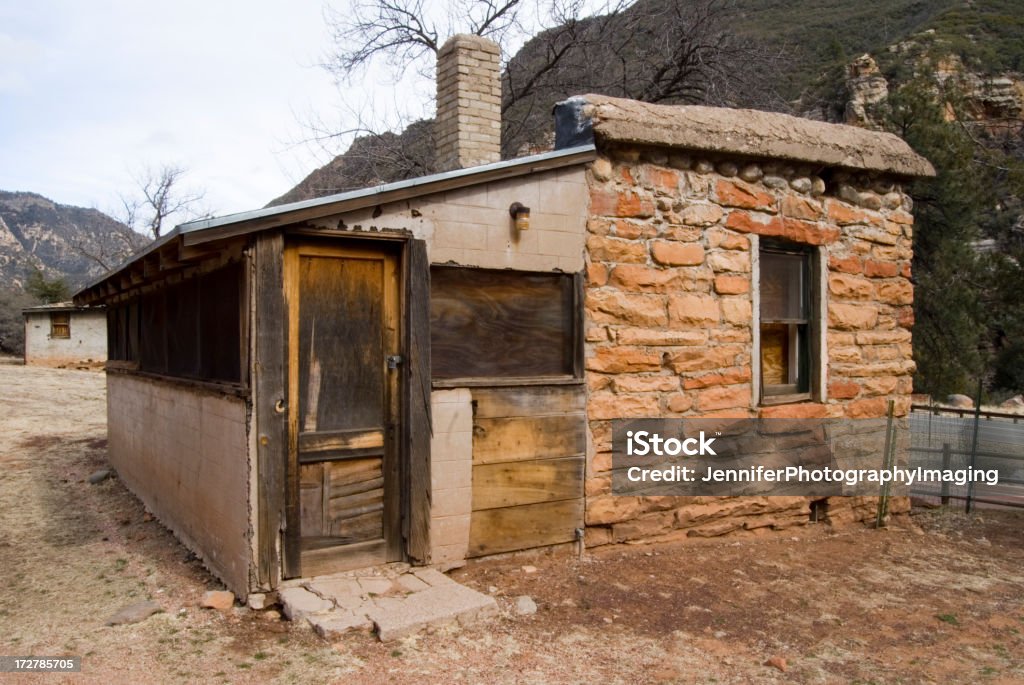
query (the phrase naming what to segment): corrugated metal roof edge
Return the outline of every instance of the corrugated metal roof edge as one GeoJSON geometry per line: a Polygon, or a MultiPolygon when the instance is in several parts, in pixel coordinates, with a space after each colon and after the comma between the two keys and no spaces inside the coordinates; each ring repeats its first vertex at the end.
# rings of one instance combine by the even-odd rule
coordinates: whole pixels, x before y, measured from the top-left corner
{"type": "Polygon", "coordinates": [[[593,143],[499,162],[424,176],[397,182],[272,207],[268,207],[180,224],[160,238],[145,246],[119,265],[86,285],[74,294],[75,299],[161,247],[176,237],[256,220],[282,216],[311,209],[366,199],[399,191],[418,189],[424,194],[430,193],[433,186],[463,180],[459,187],[474,185],[476,177],[484,176],[489,181],[529,174],[536,165],[544,165],[544,170],[559,168],[560,164],[544,164],[563,160],[565,166],[586,162],[596,150],[593,143]]]}

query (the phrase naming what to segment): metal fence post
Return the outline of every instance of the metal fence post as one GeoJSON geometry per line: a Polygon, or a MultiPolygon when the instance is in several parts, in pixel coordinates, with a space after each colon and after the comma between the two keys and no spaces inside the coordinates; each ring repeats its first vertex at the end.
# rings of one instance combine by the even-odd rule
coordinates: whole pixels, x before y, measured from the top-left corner
{"type": "MultiPolygon", "coordinates": [[[[885,448],[883,458],[884,470],[891,471],[894,465],[894,460],[896,443],[894,424],[894,400],[890,399],[888,403],[885,448]]],[[[890,488],[890,481],[884,481],[881,486],[876,515],[876,528],[882,528],[888,515],[888,503],[890,488]]]]}
{"type": "MultiPolygon", "coordinates": [[[[970,473],[973,474],[976,465],[978,436],[979,430],[982,394],[983,386],[983,380],[979,376],[977,397],[975,403],[974,421],[972,441],[970,456],[970,473]]],[[[974,490],[974,479],[972,477],[968,479],[968,489],[965,507],[965,512],[970,514],[972,507],[972,501],[974,490]]]]}
{"type": "MultiPolygon", "coordinates": [[[[948,442],[943,444],[942,451],[942,469],[944,474],[949,471],[951,463],[951,446],[948,442]]],[[[950,498],[950,483],[944,477],[941,488],[941,506],[948,506],[950,498]]]]}

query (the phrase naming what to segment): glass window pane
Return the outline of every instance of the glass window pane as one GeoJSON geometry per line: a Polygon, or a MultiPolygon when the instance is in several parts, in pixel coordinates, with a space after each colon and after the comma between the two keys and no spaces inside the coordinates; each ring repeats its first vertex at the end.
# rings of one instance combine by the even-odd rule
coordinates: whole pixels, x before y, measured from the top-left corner
{"type": "Polygon", "coordinates": [[[762,321],[804,321],[808,319],[807,274],[808,255],[778,253],[765,251],[760,253],[760,281],[761,315],[762,321]]]}

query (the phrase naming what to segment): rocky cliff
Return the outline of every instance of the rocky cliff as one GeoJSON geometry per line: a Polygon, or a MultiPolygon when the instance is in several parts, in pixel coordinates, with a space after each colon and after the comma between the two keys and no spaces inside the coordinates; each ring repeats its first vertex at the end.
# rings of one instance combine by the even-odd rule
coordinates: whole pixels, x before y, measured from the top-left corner
{"type": "Polygon", "coordinates": [[[17,288],[23,285],[26,277],[33,267],[40,268],[48,277],[63,276],[73,288],[100,274],[146,243],[147,239],[98,210],[59,204],[35,193],[0,191],[0,286],[17,288]]]}

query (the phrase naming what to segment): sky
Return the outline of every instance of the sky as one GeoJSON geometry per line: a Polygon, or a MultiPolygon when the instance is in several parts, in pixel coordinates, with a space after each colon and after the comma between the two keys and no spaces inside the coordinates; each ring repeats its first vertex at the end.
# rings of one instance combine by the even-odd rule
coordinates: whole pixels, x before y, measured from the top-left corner
{"type": "Polygon", "coordinates": [[[320,0],[189,0],[155,2],[151,0],[0,0],[0,190],[37,192],[59,203],[96,208],[114,214],[121,205],[121,196],[133,194],[143,170],[169,164],[187,169],[182,188],[204,191],[203,209],[217,215],[261,207],[287,190],[347,145],[331,148],[301,143],[313,135],[306,123],[317,118],[334,122],[342,112],[359,111],[370,101],[389,107],[394,101],[394,84],[367,75],[358,88],[337,89],[330,75],[318,66],[331,46],[320,0]]]}

